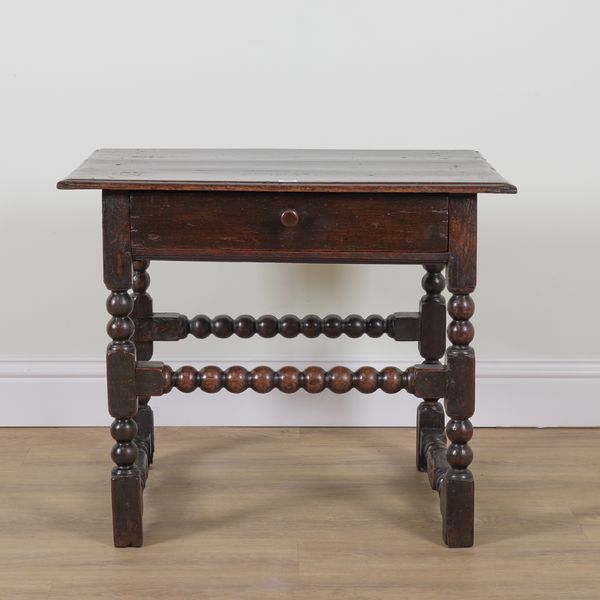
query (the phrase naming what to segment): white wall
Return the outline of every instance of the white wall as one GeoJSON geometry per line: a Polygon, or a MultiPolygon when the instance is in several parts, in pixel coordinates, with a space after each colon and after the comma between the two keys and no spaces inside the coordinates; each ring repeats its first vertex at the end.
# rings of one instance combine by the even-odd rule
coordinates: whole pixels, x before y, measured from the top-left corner
{"type": "MultiPolygon", "coordinates": [[[[0,423],[46,423],[49,406],[61,422],[73,422],[65,398],[82,361],[93,380],[107,340],[100,252],[100,192],[57,190],[54,185],[96,147],[225,147],[476,148],[519,188],[518,196],[483,195],[480,202],[479,286],[476,295],[476,347],[485,371],[500,374],[518,411],[503,412],[490,399],[502,389],[491,384],[480,390],[480,418],[487,423],[548,424],[539,415],[548,390],[580,403],[579,424],[600,424],[600,414],[593,401],[600,396],[600,320],[598,275],[600,204],[597,176],[600,92],[600,36],[596,33],[600,11],[595,1],[338,1],[100,2],[4,0],[0,28],[0,256],[2,332],[0,338],[0,423]],[[574,395],[574,379],[588,391],[574,395]]],[[[154,264],[151,270],[155,309],[188,313],[364,313],[415,309],[420,292],[418,267],[184,264],[154,264]]],[[[383,340],[210,340],[160,346],[157,357],[185,358],[187,363],[282,360],[416,362],[416,348],[383,340]]],[[[245,408],[254,407],[253,422],[309,421],[315,423],[406,422],[380,399],[354,397],[364,418],[346,420],[337,400],[315,409],[313,400],[299,396],[292,417],[253,397],[244,398],[245,408]],[[368,411],[379,402],[377,419],[368,411]]],[[[166,422],[189,422],[175,394],[171,403],[161,400],[166,422]]],[[[552,422],[570,422],[575,404],[556,401],[552,422]]],[[[79,400],[104,409],[101,384],[79,400]]],[[[235,406],[218,419],[197,417],[197,422],[224,422],[235,406]]],[[[217,401],[193,395],[198,404],[217,401]]]]}

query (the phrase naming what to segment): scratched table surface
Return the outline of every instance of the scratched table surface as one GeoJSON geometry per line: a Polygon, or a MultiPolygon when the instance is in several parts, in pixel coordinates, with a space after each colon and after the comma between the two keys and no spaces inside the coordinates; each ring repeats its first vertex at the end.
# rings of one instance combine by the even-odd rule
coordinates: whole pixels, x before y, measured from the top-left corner
{"type": "Polygon", "coordinates": [[[476,150],[311,150],[289,149],[98,149],[79,168],[57,184],[60,189],[184,190],[191,191],[305,191],[328,192],[343,191],[366,192],[493,193],[516,193],[516,188],[505,180],[476,150]]]}

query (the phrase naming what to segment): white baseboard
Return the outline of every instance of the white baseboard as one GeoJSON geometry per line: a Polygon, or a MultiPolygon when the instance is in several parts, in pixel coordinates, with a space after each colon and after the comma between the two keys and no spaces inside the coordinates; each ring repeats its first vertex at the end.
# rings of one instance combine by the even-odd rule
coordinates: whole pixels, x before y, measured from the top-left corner
{"type": "MultiPolygon", "coordinates": [[[[416,406],[419,400],[403,392],[392,396],[379,392],[366,396],[354,391],[341,396],[326,391],[318,395],[310,395],[302,391],[290,396],[276,391],[262,396],[251,391],[236,395],[223,391],[211,396],[201,393],[183,394],[175,390],[170,394],[152,399],[156,423],[162,425],[249,426],[414,426],[416,406]]],[[[600,361],[478,361],[477,410],[473,421],[476,426],[559,427],[587,427],[600,426],[600,361]]],[[[68,360],[60,361],[34,360],[30,361],[0,361],[0,426],[86,426],[107,425],[110,421],[106,409],[104,370],[104,362],[68,360]]],[[[366,363],[381,368],[395,361],[346,361],[340,362],[354,369],[366,363]]],[[[300,368],[309,365],[307,361],[269,361],[264,362],[274,368],[293,363],[300,368]]],[[[221,361],[196,359],[189,364],[226,364],[221,361]]],[[[236,362],[228,358],[227,364],[240,364],[251,367],[261,363],[236,362]]],[[[166,361],[177,366],[180,361],[166,361]]],[[[334,363],[322,363],[327,368],[334,363]]]]}

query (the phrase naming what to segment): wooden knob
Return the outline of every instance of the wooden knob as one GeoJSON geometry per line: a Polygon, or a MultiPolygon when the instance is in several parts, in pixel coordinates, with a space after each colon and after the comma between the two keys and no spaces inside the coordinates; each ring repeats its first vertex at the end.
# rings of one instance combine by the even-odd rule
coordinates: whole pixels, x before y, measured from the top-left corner
{"type": "Polygon", "coordinates": [[[299,217],[298,213],[295,209],[289,208],[284,210],[281,214],[280,219],[282,224],[286,227],[294,227],[298,225],[299,221],[299,217]]]}

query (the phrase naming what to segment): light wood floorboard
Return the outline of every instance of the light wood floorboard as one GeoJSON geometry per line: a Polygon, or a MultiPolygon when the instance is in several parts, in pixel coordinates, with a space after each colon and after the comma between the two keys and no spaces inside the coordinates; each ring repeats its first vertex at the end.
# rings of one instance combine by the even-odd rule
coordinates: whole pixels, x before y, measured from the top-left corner
{"type": "Polygon", "coordinates": [[[145,546],[140,549],[116,549],[112,546],[109,497],[110,439],[107,430],[94,428],[0,429],[0,599],[90,600],[243,599],[337,600],[540,599],[598,600],[600,596],[600,430],[477,430],[474,438],[476,489],[476,547],[448,550],[442,543],[438,497],[428,486],[426,476],[414,469],[414,429],[271,428],[157,428],[157,452],[145,496],[145,546]]]}

